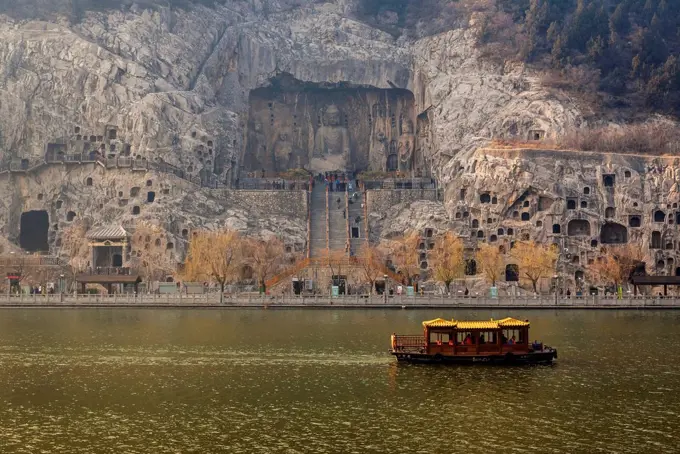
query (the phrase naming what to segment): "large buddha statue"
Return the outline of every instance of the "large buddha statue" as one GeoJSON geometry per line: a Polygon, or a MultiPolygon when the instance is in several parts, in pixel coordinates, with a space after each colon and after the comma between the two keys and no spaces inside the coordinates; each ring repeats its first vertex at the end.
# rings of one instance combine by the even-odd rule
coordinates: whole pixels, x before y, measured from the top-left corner
{"type": "Polygon", "coordinates": [[[341,114],[338,108],[334,105],[330,105],[325,112],[323,124],[317,131],[315,137],[313,154],[314,158],[321,158],[330,161],[329,165],[336,166],[336,170],[345,168],[350,161],[350,138],[348,130],[341,125],[341,114]]]}

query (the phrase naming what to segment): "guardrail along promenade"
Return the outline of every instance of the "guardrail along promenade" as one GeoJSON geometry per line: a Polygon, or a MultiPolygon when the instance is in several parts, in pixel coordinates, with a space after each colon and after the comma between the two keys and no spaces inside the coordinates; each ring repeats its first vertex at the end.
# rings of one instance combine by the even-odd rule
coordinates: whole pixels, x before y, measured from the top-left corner
{"type": "Polygon", "coordinates": [[[179,294],[159,295],[155,294],[81,295],[61,294],[35,295],[0,295],[0,307],[6,308],[17,307],[61,307],[65,308],[86,307],[163,307],[208,308],[250,307],[257,308],[386,308],[403,309],[433,308],[506,309],[680,309],[680,297],[633,297],[620,299],[600,297],[566,298],[557,299],[548,297],[488,298],[465,298],[438,296],[420,296],[416,297],[398,296],[389,297],[352,295],[339,297],[319,296],[309,296],[301,297],[289,296],[225,295],[221,303],[219,293],[205,294],[179,294]]]}

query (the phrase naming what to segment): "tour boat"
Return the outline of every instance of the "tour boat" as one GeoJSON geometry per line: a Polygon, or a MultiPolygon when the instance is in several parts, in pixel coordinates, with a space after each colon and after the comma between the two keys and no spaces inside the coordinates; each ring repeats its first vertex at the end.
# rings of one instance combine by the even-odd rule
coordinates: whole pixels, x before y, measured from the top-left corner
{"type": "Polygon", "coordinates": [[[527,364],[548,364],[557,358],[557,350],[536,341],[529,343],[529,322],[507,317],[501,320],[463,321],[436,319],[422,322],[424,329],[424,335],[391,335],[391,353],[398,361],[415,362],[470,364],[476,363],[527,364]]]}

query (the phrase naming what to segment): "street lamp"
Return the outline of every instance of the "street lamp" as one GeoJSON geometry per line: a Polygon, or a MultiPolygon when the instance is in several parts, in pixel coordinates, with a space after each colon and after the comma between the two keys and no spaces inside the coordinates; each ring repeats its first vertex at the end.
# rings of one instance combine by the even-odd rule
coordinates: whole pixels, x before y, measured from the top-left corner
{"type": "Polygon", "coordinates": [[[558,275],[556,274],[553,275],[554,283],[554,293],[555,305],[557,305],[558,297],[557,295],[558,291],[558,275]]]}
{"type": "Polygon", "coordinates": [[[384,281],[384,289],[383,291],[384,303],[387,304],[388,283],[388,278],[387,274],[385,274],[383,275],[384,281]]]}

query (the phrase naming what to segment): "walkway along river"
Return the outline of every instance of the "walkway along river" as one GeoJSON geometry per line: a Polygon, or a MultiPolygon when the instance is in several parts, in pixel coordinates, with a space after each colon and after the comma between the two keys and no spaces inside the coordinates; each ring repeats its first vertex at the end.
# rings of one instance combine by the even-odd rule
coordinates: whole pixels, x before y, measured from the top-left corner
{"type": "Polygon", "coordinates": [[[517,452],[548,453],[678,453],[680,426],[680,361],[680,311],[494,310],[431,309],[395,310],[257,310],[115,309],[101,308],[88,310],[54,309],[8,309],[0,311],[0,443],[2,453],[155,453],[390,453],[517,452]],[[531,337],[558,347],[560,354],[555,366],[506,368],[417,366],[397,363],[388,353],[390,333],[420,333],[422,320],[440,317],[463,319],[501,318],[509,315],[532,320],[531,337]]]}
{"type": "Polygon", "coordinates": [[[220,302],[219,295],[215,293],[199,295],[155,295],[151,294],[125,295],[42,295],[0,296],[0,307],[178,307],[214,308],[235,307],[275,307],[358,308],[543,308],[585,309],[589,308],[610,309],[627,308],[680,309],[680,298],[666,297],[631,297],[622,299],[599,297],[565,298],[557,299],[551,296],[518,298],[484,298],[474,297],[468,298],[436,296],[415,297],[397,296],[386,298],[380,296],[364,297],[356,295],[341,297],[318,296],[314,297],[274,297],[255,295],[228,295],[220,302]]]}

